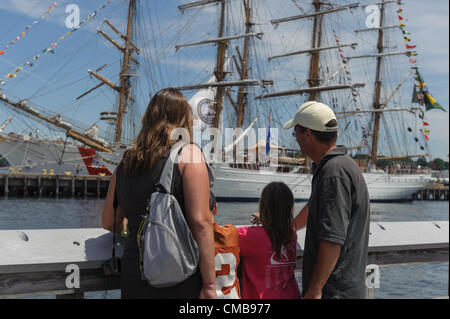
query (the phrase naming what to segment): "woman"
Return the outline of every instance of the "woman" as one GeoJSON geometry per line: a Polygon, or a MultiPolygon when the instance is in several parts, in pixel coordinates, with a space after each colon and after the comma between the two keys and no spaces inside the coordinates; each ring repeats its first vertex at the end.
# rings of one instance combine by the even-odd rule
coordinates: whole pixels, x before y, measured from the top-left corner
{"type": "Polygon", "coordinates": [[[124,228],[124,219],[127,223],[128,237],[121,261],[121,280],[122,298],[216,298],[215,286],[214,241],[211,215],[209,211],[209,197],[210,189],[208,171],[201,151],[197,146],[190,144],[183,147],[174,166],[172,192],[180,205],[199,248],[200,260],[197,272],[186,280],[172,287],[164,288],[153,288],[141,279],[137,241],[137,231],[155,183],[159,181],[160,174],[172,147],[178,140],[170,138],[174,130],[184,129],[192,142],[192,116],[191,109],[185,98],[178,90],[169,88],[161,90],[153,96],[142,119],[142,127],[133,148],[125,152],[122,160],[113,175],[109,187],[102,218],[102,227],[110,231],[114,230],[114,212],[113,203],[115,189],[117,193],[116,231],[120,233],[124,228]],[[191,158],[200,160],[192,161],[191,158]]]}

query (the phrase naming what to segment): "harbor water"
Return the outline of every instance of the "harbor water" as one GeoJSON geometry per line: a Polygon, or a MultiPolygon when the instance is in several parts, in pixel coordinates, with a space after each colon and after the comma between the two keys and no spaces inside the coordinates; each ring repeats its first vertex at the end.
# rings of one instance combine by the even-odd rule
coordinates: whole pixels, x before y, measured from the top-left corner
{"type": "MultiPolygon", "coordinates": [[[[31,198],[19,199],[11,198],[6,200],[0,199],[0,230],[78,228],[96,228],[101,227],[101,217],[104,199],[65,199],[43,198],[39,199],[31,198]]],[[[376,298],[434,298],[448,296],[449,270],[449,263],[384,267],[380,267],[380,287],[376,291],[376,298]]],[[[408,203],[371,203],[371,221],[381,222],[398,221],[449,221],[449,201],[415,201],[408,203]]],[[[248,225],[251,213],[257,211],[258,203],[218,203],[219,207],[215,220],[221,224],[248,225]]],[[[86,293],[85,298],[120,298],[120,290],[103,292],[86,293]]],[[[297,213],[305,203],[296,203],[295,209],[297,213]]],[[[296,277],[301,282],[301,274],[296,277]]]]}

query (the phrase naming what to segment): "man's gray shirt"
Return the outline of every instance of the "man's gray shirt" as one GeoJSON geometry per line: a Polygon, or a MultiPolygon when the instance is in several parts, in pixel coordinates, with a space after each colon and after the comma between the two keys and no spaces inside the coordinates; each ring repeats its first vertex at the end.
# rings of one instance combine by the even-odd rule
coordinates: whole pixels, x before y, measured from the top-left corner
{"type": "Polygon", "coordinates": [[[370,200],[366,184],[360,169],[350,157],[346,155],[347,151],[346,147],[340,146],[327,153],[318,165],[313,166],[312,192],[308,202],[309,210],[305,242],[302,277],[303,285],[303,293],[307,292],[314,268],[316,264],[321,241],[327,241],[342,245],[340,255],[336,265],[322,291],[322,298],[365,298],[365,271],[367,260],[367,254],[369,231],[370,200]]]}

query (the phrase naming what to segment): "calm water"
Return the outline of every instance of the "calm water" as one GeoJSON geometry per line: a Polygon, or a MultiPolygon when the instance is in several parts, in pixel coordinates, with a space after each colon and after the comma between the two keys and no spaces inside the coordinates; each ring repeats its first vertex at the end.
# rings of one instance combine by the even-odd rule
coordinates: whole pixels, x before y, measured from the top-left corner
{"type": "MultiPolygon", "coordinates": [[[[0,199],[0,229],[40,229],[101,227],[101,216],[104,200],[91,199],[87,200],[79,199],[49,199],[0,199]]],[[[448,263],[407,266],[381,267],[380,287],[376,293],[377,298],[430,298],[448,296],[448,276],[449,268],[448,263]]],[[[449,201],[437,202],[417,201],[410,203],[372,203],[371,208],[371,221],[449,221],[449,201]]],[[[219,203],[219,209],[216,221],[222,224],[229,223],[237,225],[249,224],[250,214],[257,210],[257,203],[219,203]]],[[[116,291],[87,293],[86,298],[120,298],[120,292],[116,291]]],[[[297,212],[303,207],[304,203],[298,203],[295,208],[297,212]]]]}

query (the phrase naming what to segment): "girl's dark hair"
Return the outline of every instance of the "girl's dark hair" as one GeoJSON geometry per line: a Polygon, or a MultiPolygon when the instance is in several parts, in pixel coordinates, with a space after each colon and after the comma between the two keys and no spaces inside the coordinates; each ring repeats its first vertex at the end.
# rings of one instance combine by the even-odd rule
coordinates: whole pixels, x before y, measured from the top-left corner
{"type": "Polygon", "coordinates": [[[277,259],[281,257],[281,250],[283,246],[286,247],[292,240],[295,234],[293,215],[294,199],[293,194],[289,187],[284,183],[280,182],[271,182],[263,189],[259,204],[260,220],[271,241],[273,251],[276,252],[277,259]]]}

